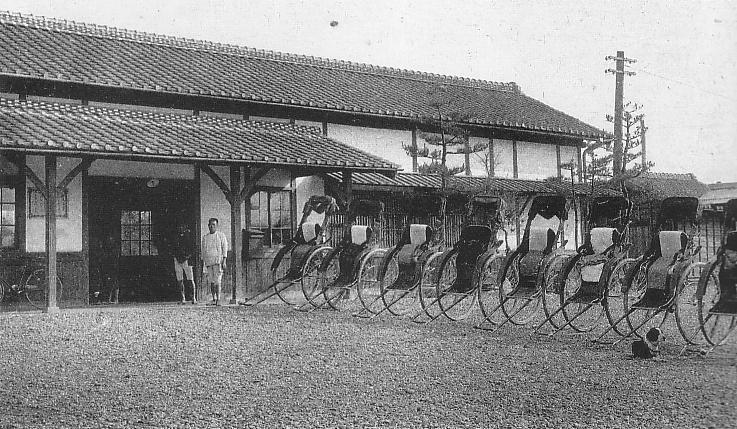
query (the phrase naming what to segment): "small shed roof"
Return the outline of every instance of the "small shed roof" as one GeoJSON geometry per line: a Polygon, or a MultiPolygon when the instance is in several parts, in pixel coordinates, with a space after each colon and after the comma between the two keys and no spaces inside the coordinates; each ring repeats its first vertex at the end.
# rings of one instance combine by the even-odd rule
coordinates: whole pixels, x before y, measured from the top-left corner
{"type": "Polygon", "coordinates": [[[641,175],[627,180],[626,185],[631,192],[635,194],[639,194],[641,199],[654,200],[661,200],[671,197],[699,197],[708,191],[708,187],[704,184],[698,181],[694,175],[689,173],[684,174],[668,173],[642,173],[641,175]]]}
{"type": "Polygon", "coordinates": [[[233,119],[105,108],[82,105],[17,100],[0,98],[0,149],[11,149],[45,153],[54,152],[63,155],[113,155],[123,158],[161,158],[188,161],[197,161],[295,166],[320,170],[347,170],[392,173],[398,169],[394,164],[325,136],[317,128],[278,123],[248,121],[233,119]]]}
{"type": "MultiPolygon", "coordinates": [[[[473,176],[453,176],[448,178],[447,188],[463,192],[486,189],[493,193],[533,194],[544,193],[570,193],[570,185],[556,182],[501,178],[496,177],[492,178],[473,176]]],[[[357,173],[352,176],[353,185],[358,187],[394,190],[422,189],[431,190],[441,189],[441,177],[433,174],[426,174],[398,172],[393,179],[380,174],[373,174],[357,173]]],[[[618,191],[606,188],[596,187],[593,194],[610,196],[621,195],[618,191]]],[[[576,193],[583,195],[591,194],[590,184],[575,184],[576,193]]],[[[339,182],[343,179],[339,174],[329,174],[330,178],[339,182]]]]}

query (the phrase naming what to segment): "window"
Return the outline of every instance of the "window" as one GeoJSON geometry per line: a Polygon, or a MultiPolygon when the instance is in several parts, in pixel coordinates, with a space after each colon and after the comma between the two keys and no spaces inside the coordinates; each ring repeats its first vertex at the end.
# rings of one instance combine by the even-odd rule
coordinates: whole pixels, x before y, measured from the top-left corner
{"type": "Polygon", "coordinates": [[[0,247],[5,248],[9,248],[16,247],[16,195],[15,188],[7,185],[0,185],[0,247]]]}
{"type": "Polygon", "coordinates": [[[291,199],[291,192],[281,190],[275,191],[263,190],[255,193],[251,198],[251,228],[262,231],[265,236],[265,245],[274,246],[287,243],[292,237],[292,222],[291,199]]]}
{"type": "Polygon", "coordinates": [[[0,249],[14,249],[20,246],[19,238],[23,236],[24,219],[24,210],[25,194],[24,179],[17,164],[24,162],[22,157],[7,153],[5,154],[0,154],[0,249]]]}
{"type": "Polygon", "coordinates": [[[121,216],[121,256],[153,256],[158,255],[158,251],[152,240],[152,223],[150,211],[122,211],[121,216]]]}
{"type": "MultiPolygon", "coordinates": [[[[45,217],[45,198],[40,190],[36,188],[30,188],[28,194],[28,217],[45,217]]],[[[68,218],[68,189],[57,189],[56,210],[56,214],[57,218],[68,218]]]]}

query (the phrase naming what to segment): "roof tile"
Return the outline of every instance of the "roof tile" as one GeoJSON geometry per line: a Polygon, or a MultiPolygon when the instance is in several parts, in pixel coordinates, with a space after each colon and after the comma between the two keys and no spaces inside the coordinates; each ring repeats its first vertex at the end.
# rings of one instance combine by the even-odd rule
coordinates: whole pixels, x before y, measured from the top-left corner
{"type": "Polygon", "coordinates": [[[255,162],[297,165],[324,163],[353,170],[394,171],[397,167],[389,162],[324,136],[318,128],[281,123],[262,123],[235,119],[107,108],[84,105],[23,101],[0,98],[0,145],[4,148],[30,146],[42,151],[46,149],[61,149],[73,152],[98,152],[127,153],[135,156],[160,154],[180,158],[202,158],[230,160],[251,160],[255,162]],[[280,161],[280,154],[290,154],[286,161],[280,161]]]}
{"type": "Polygon", "coordinates": [[[464,101],[453,107],[476,123],[484,125],[501,124],[518,128],[556,132],[579,137],[596,138],[606,135],[602,131],[523,94],[515,83],[492,82],[281,53],[258,51],[245,47],[135,32],[103,26],[72,23],[51,19],[0,12],[0,74],[12,74],[65,81],[90,82],[116,87],[149,89],[264,101],[273,100],[286,105],[329,106],[323,108],[356,112],[375,111],[379,114],[400,117],[430,118],[435,116],[430,93],[439,85],[445,86],[452,98],[464,101]]]}

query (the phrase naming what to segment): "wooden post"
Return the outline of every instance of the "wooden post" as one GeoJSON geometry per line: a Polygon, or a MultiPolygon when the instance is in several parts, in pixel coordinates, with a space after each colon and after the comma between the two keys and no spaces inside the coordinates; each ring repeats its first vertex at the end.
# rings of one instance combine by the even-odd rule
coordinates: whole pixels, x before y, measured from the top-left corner
{"type": "MultiPolygon", "coordinates": [[[[241,265],[243,269],[242,275],[245,283],[244,287],[244,291],[248,297],[253,294],[252,290],[253,286],[249,284],[249,269],[248,267],[250,251],[251,225],[251,192],[242,199],[239,198],[239,203],[244,205],[244,229],[246,232],[245,242],[241,246],[243,254],[241,256],[242,261],[241,265]]],[[[246,166],[244,169],[244,189],[250,185],[253,179],[250,166],[246,166]]],[[[241,233],[241,239],[243,239],[243,235],[241,233]]]]}
{"type": "Polygon", "coordinates": [[[344,190],[345,196],[345,203],[347,207],[352,201],[352,191],[353,187],[352,176],[352,171],[343,171],[342,173],[344,190]]]}
{"type": "Polygon", "coordinates": [[[48,282],[47,287],[48,295],[47,293],[46,313],[58,312],[56,281],[57,275],[56,229],[56,202],[57,188],[56,184],[57,176],[57,159],[55,155],[47,155],[45,158],[45,165],[46,187],[47,195],[45,209],[45,223],[47,271],[46,272],[48,282]]]}
{"type": "Polygon", "coordinates": [[[519,175],[518,164],[518,160],[517,141],[513,139],[512,144],[513,166],[513,178],[517,179],[519,175]]]}
{"type": "Polygon", "coordinates": [[[411,153],[412,159],[412,171],[416,173],[418,170],[418,162],[417,149],[418,151],[417,142],[417,129],[413,128],[411,132],[411,141],[412,155],[411,153]]]}
{"type": "Polygon", "coordinates": [[[232,285],[232,291],[231,304],[237,304],[237,284],[242,281],[242,273],[243,269],[242,262],[242,235],[241,212],[241,201],[239,197],[241,186],[241,175],[240,166],[234,165],[230,165],[230,186],[231,194],[229,200],[231,208],[231,242],[233,258],[231,267],[232,285]]]}
{"type": "Polygon", "coordinates": [[[622,156],[623,152],[622,131],[623,109],[623,94],[624,70],[624,51],[617,51],[615,79],[615,103],[614,126],[613,170],[613,176],[616,177],[623,171],[623,163],[622,156]]]}
{"type": "Polygon", "coordinates": [[[488,152],[489,156],[488,161],[488,168],[487,173],[489,177],[495,177],[495,158],[494,139],[491,137],[489,137],[488,152]]]}
{"type": "Polygon", "coordinates": [[[556,157],[557,175],[559,179],[562,179],[561,158],[561,150],[560,145],[556,145],[556,157]]]}

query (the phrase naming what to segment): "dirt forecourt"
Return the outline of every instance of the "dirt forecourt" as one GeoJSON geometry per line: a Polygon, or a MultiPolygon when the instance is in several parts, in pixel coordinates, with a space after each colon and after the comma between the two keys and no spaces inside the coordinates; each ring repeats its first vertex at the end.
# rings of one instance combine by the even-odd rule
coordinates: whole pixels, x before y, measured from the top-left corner
{"type": "Polygon", "coordinates": [[[493,333],[473,329],[471,322],[437,322],[424,326],[390,316],[370,321],[352,318],[348,312],[318,311],[306,315],[275,304],[253,308],[196,306],[153,305],[64,310],[60,313],[0,312],[0,428],[53,427],[160,427],[191,428],[220,427],[349,428],[531,428],[554,427],[638,428],[642,427],[721,428],[734,427],[737,417],[737,346],[721,347],[704,359],[696,353],[679,358],[680,340],[673,331],[662,362],[628,360],[629,341],[616,346],[591,345],[589,336],[562,333],[554,338],[532,335],[529,328],[507,327],[493,333]]]}

